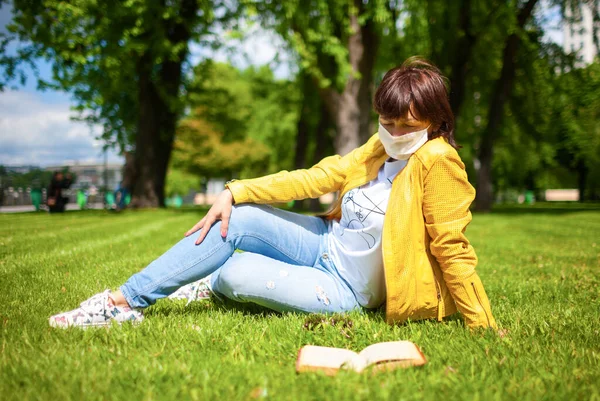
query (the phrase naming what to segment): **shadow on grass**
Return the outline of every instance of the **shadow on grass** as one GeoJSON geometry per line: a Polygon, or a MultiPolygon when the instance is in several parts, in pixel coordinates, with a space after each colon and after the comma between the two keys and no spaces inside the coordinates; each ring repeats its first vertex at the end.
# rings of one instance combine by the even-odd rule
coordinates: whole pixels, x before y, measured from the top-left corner
{"type": "MultiPolygon", "coordinates": [[[[223,313],[235,312],[245,316],[250,316],[268,318],[275,316],[282,316],[288,313],[296,313],[306,315],[311,315],[310,313],[294,312],[279,312],[256,304],[236,302],[228,299],[221,299],[213,296],[208,300],[194,301],[187,305],[184,300],[174,301],[170,300],[161,302],[148,309],[144,314],[148,316],[193,315],[218,312],[223,313]]],[[[364,312],[372,316],[379,320],[385,321],[384,312],[378,310],[364,312]]]]}
{"type": "MultiPolygon", "coordinates": [[[[222,299],[212,296],[209,300],[195,301],[185,306],[184,300],[176,301],[163,301],[145,311],[145,316],[159,316],[164,317],[171,316],[175,317],[180,316],[188,316],[201,315],[209,313],[238,313],[244,316],[250,316],[265,319],[284,316],[290,313],[306,316],[307,321],[316,317],[325,316],[329,318],[334,318],[346,315],[343,313],[330,313],[326,314],[316,313],[290,312],[278,312],[256,304],[236,302],[228,299],[222,299]]],[[[385,308],[383,307],[377,309],[363,310],[359,312],[368,318],[372,323],[379,324],[386,323],[385,308]]],[[[461,326],[465,323],[458,312],[448,317],[444,318],[444,323],[454,322],[461,326]]],[[[395,325],[402,327],[409,324],[423,324],[434,321],[433,319],[400,322],[395,325]]]]}
{"type": "Polygon", "coordinates": [[[241,303],[225,299],[221,299],[213,296],[208,300],[194,301],[185,306],[185,300],[164,300],[149,308],[144,312],[145,316],[161,316],[163,317],[172,315],[176,316],[195,315],[218,312],[222,313],[229,312],[236,312],[245,315],[257,316],[266,318],[268,317],[281,315],[283,314],[255,304],[247,303],[241,303]]]}

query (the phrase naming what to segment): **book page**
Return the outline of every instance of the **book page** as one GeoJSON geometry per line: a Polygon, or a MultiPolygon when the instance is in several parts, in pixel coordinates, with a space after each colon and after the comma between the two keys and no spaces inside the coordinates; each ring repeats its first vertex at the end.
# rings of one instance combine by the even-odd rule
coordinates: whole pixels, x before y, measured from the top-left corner
{"type": "Polygon", "coordinates": [[[414,366],[419,366],[425,364],[426,360],[424,356],[416,345],[409,341],[395,341],[393,342],[384,342],[371,345],[362,350],[359,354],[366,362],[367,366],[379,364],[390,364],[390,368],[414,366]]]}
{"type": "Polygon", "coordinates": [[[334,374],[340,369],[346,367],[360,372],[366,365],[361,357],[355,352],[345,349],[308,345],[301,348],[299,354],[296,366],[297,372],[316,370],[322,370],[329,374],[334,374]]]}

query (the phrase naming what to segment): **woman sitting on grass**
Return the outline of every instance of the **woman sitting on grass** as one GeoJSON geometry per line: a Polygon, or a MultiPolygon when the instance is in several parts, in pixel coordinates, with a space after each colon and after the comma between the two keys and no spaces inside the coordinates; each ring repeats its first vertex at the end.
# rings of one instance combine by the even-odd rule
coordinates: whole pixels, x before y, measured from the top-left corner
{"type": "Polygon", "coordinates": [[[374,107],[379,116],[379,131],[367,143],[344,156],[329,156],[310,169],[279,173],[259,178],[229,182],[205,216],[185,234],[183,239],[140,272],[133,275],[115,293],[107,290],[83,302],[80,308],[50,317],[51,326],[105,326],[113,320],[138,322],[143,319],[142,310],[179,289],[210,275],[212,291],[238,302],[251,302],[279,311],[332,313],[385,306],[388,323],[402,322],[408,319],[441,319],[460,310],[469,327],[496,327],[488,299],[476,271],[477,258],[463,231],[471,220],[469,207],[474,198],[474,189],[469,183],[454,138],[454,118],[449,105],[445,79],[437,68],[422,59],[412,58],[386,74],[375,95],[374,107]],[[335,191],[340,191],[340,198],[326,215],[317,217],[282,211],[263,204],[317,197],[335,191]]]}

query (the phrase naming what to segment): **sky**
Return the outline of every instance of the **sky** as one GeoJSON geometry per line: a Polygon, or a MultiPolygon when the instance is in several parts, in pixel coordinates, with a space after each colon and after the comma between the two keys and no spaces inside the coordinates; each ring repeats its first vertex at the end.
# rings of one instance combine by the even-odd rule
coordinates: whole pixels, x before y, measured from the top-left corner
{"type": "MultiPolygon", "coordinates": [[[[36,91],[37,84],[32,71],[28,70],[28,79],[25,85],[0,92],[0,165],[19,166],[19,165],[54,166],[73,162],[86,163],[102,163],[104,156],[102,150],[102,143],[94,138],[102,131],[97,127],[90,127],[83,123],[71,121],[70,117],[75,114],[69,109],[74,103],[67,93],[56,91],[36,91]]],[[[0,32],[6,32],[5,26],[11,21],[11,5],[4,4],[0,9],[0,32]]],[[[41,60],[37,65],[42,77],[47,78],[51,77],[51,65],[41,60]]],[[[122,163],[123,159],[113,151],[108,151],[108,163],[122,163]]],[[[14,45],[8,51],[15,50],[14,45]]]]}
{"type": "MultiPolygon", "coordinates": [[[[84,123],[73,121],[69,118],[76,114],[69,109],[75,104],[68,93],[47,90],[43,92],[36,89],[37,83],[32,71],[26,69],[28,77],[26,85],[0,92],[0,165],[17,166],[23,165],[52,166],[62,165],[76,162],[80,164],[93,163],[103,163],[104,157],[102,149],[103,142],[95,139],[102,131],[99,126],[89,126],[84,123]]],[[[277,53],[275,45],[279,40],[273,35],[268,35],[254,28],[250,32],[250,39],[239,45],[242,51],[231,57],[222,51],[218,52],[203,49],[197,45],[191,44],[191,62],[194,64],[208,57],[221,61],[230,60],[234,65],[243,68],[251,64],[260,65],[271,62],[277,53]]],[[[11,18],[10,5],[4,5],[0,10],[0,31],[4,33],[11,18]]],[[[37,65],[42,78],[50,79],[51,75],[51,65],[41,59],[37,65]]],[[[284,62],[274,71],[277,77],[282,78],[290,75],[288,64],[284,62]]],[[[108,163],[123,163],[124,159],[113,150],[108,150],[108,163]]],[[[8,51],[14,51],[17,47],[13,45],[8,51]]]]}
{"type": "MultiPolygon", "coordinates": [[[[75,114],[69,108],[75,104],[68,93],[54,91],[37,91],[33,73],[29,71],[26,85],[0,92],[0,165],[17,166],[21,165],[54,166],[77,162],[81,164],[103,162],[102,142],[94,138],[101,133],[100,127],[73,121],[69,118],[75,114]]],[[[208,57],[221,61],[228,60],[238,67],[243,68],[251,64],[260,65],[271,62],[275,57],[280,40],[273,34],[269,34],[257,27],[250,32],[249,39],[238,45],[241,51],[230,57],[223,52],[204,49],[193,43],[190,48],[192,64],[208,57]]],[[[548,0],[543,0],[542,4],[543,16],[546,20],[546,40],[562,43],[562,32],[559,26],[560,20],[558,9],[547,7],[548,0]]],[[[4,4],[0,9],[0,32],[5,32],[5,28],[11,18],[11,5],[4,4]]],[[[284,61],[275,71],[276,77],[283,78],[290,75],[291,63],[283,54],[284,61]]],[[[42,78],[51,78],[51,64],[42,60],[37,65],[42,78]]],[[[123,163],[123,158],[113,150],[108,150],[108,163],[123,163]]],[[[14,51],[15,45],[10,50],[14,51]]]]}

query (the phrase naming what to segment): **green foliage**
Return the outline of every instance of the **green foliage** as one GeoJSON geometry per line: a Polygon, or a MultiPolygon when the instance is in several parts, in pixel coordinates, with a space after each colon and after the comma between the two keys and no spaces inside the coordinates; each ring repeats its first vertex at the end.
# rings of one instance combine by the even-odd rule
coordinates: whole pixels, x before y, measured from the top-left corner
{"type": "Polygon", "coordinates": [[[382,311],[349,314],[344,321],[319,321],[301,314],[277,314],[262,308],[231,302],[201,301],[185,306],[185,301],[162,300],[146,311],[146,319],[141,325],[82,331],[50,329],[47,319],[51,314],[77,307],[81,301],[106,288],[116,288],[182,238],[182,233],[203,217],[202,211],[126,211],[117,215],[102,211],[90,211],[52,215],[25,214],[0,216],[0,392],[4,401],[50,399],[64,400],[183,399],[198,400],[221,399],[325,400],[422,400],[449,393],[453,400],[562,400],[597,399],[600,395],[600,356],[598,352],[598,311],[600,304],[597,239],[589,234],[600,231],[600,211],[594,210],[527,208],[475,216],[467,232],[479,256],[478,271],[484,283],[497,321],[508,333],[503,339],[491,332],[468,332],[458,315],[442,322],[420,321],[392,327],[385,323],[382,311]],[[344,372],[331,378],[317,373],[295,374],[294,364],[299,347],[308,344],[341,347],[359,351],[372,342],[410,340],[419,345],[429,361],[421,368],[375,374],[344,372]]]}
{"type": "MultiPolygon", "coordinates": [[[[522,30],[517,30],[517,15],[523,1],[426,0],[384,1],[313,0],[301,1],[177,1],[165,3],[140,0],[100,3],[94,0],[82,0],[75,2],[14,0],[15,14],[7,35],[0,35],[0,63],[5,73],[0,85],[20,77],[19,65],[44,57],[53,63],[52,82],[39,82],[39,87],[67,90],[73,94],[79,119],[103,125],[104,140],[123,149],[133,146],[139,123],[140,69],[149,67],[152,79],[169,108],[180,116],[185,108],[190,111],[178,132],[178,149],[173,158],[178,169],[205,175],[250,177],[292,168],[298,119],[302,116],[312,133],[321,118],[318,96],[325,87],[341,92],[352,74],[348,52],[353,17],[362,27],[370,23],[377,34],[379,51],[375,64],[374,84],[378,83],[385,72],[416,53],[431,59],[451,79],[461,67],[467,72],[456,134],[471,179],[475,178],[476,155],[488,121],[489,102],[502,67],[502,52],[507,36],[516,32],[521,39],[514,89],[505,111],[505,119],[495,147],[493,170],[495,189],[534,187],[538,189],[558,185],[574,186],[576,171],[587,170],[588,192],[600,192],[600,165],[598,61],[585,69],[573,69],[574,61],[559,48],[542,43],[545,26],[538,13],[522,30]],[[172,33],[182,26],[189,28],[191,40],[205,47],[218,47],[228,40],[245,36],[238,26],[241,15],[245,24],[258,24],[279,34],[296,60],[298,76],[290,81],[275,79],[268,67],[253,67],[240,71],[226,64],[205,61],[182,74],[186,97],[179,96],[179,88],[166,94],[173,84],[166,75],[167,65],[177,59],[187,60],[188,41],[178,41],[172,33]],[[4,51],[14,38],[23,43],[16,57],[9,57],[4,51]],[[316,81],[316,87],[308,94],[301,75],[316,81]],[[458,57],[471,40],[472,47],[463,66],[458,57]],[[311,109],[299,110],[302,97],[315,100],[311,109]],[[191,5],[200,9],[193,13],[185,12],[191,5]],[[215,26],[226,31],[223,35],[216,34],[215,26]]],[[[564,11],[583,2],[597,5],[598,0],[551,0],[564,11]]],[[[309,156],[317,144],[313,136],[307,145],[309,156]]],[[[458,82],[451,82],[451,90],[457,89],[458,82]]]]}
{"type": "MultiPolygon", "coordinates": [[[[0,36],[0,48],[5,49],[8,43],[18,40],[22,46],[14,58],[3,53],[0,64],[5,70],[4,84],[23,73],[19,68],[21,64],[30,64],[35,68],[36,59],[43,58],[52,63],[52,79],[48,81],[38,80],[39,89],[47,88],[72,92],[75,105],[76,119],[103,126],[102,138],[110,145],[118,145],[122,150],[134,144],[139,116],[139,78],[141,69],[148,68],[152,69],[151,77],[168,107],[176,112],[181,109],[182,105],[179,98],[168,93],[175,77],[164,75],[169,63],[187,57],[188,45],[182,30],[189,30],[196,41],[207,34],[215,19],[214,10],[224,8],[220,1],[198,1],[199,11],[193,1],[183,0],[164,3],[145,0],[111,1],[82,0],[73,2],[55,0],[35,1],[13,0],[14,13],[12,22],[7,26],[9,34],[0,36]]],[[[225,16],[229,17],[229,12],[222,12],[225,16]]]]}
{"type": "Polygon", "coordinates": [[[502,136],[497,142],[493,167],[497,190],[512,188],[522,190],[526,189],[537,190],[560,187],[567,183],[552,179],[544,173],[558,168],[556,156],[558,138],[554,114],[558,109],[557,97],[561,95],[558,83],[560,79],[560,65],[567,61],[555,44],[541,44],[543,32],[535,26],[529,30],[526,40],[522,41],[522,49],[518,56],[518,66],[513,93],[506,111],[505,123],[502,136]]]}
{"type": "Polygon", "coordinates": [[[177,130],[172,158],[174,167],[202,177],[220,177],[231,178],[238,172],[246,168],[254,169],[264,162],[268,154],[268,148],[249,138],[226,143],[222,133],[214,128],[212,124],[203,119],[203,109],[197,108],[193,114],[182,122],[177,130]]]}
{"type": "Polygon", "coordinates": [[[271,2],[245,0],[241,2],[256,15],[264,26],[273,29],[281,36],[298,58],[298,67],[317,80],[321,88],[334,87],[338,92],[342,92],[351,74],[356,74],[352,70],[349,57],[348,40],[352,33],[351,18],[356,17],[360,25],[373,24],[379,35],[391,32],[394,25],[393,12],[392,8],[400,7],[398,2],[379,0],[364,2],[353,2],[345,0],[322,0],[271,2]]]}
{"type": "Polygon", "coordinates": [[[211,176],[236,176],[249,177],[291,168],[293,156],[298,104],[298,91],[294,83],[286,80],[276,80],[268,67],[251,67],[241,72],[229,64],[207,61],[195,67],[193,80],[190,85],[188,93],[189,104],[193,111],[178,129],[175,150],[173,157],[177,165],[200,174],[211,176]]]}
{"type": "Polygon", "coordinates": [[[191,108],[202,108],[202,118],[222,133],[224,142],[229,143],[244,139],[246,135],[247,123],[252,116],[252,109],[253,95],[250,81],[242,78],[242,74],[234,67],[225,63],[218,63],[208,60],[201,63],[194,68],[194,76],[188,90],[189,104],[191,108]]]}
{"type": "MultiPolygon", "coordinates": [[[[517,56],[517,68],[513,91],[505,111],[505,117],[501,132],[494,146],[493,178],[496,191],[504,191],[510,188],[521,190],[527,188],[541,190],[551,187],[577,187],[574,175],[565,172],[565,168],[575,169],[583,159],[590,172],[588,187],[593,192],[600,169],[594,160],[600,152],[597,146],[598,108],[597,97],[598,89],[592,73],[587,72],[598,68],[596,63],[584,69],[574,69],[575,60],[567,55],[557,45],[543,43],[544,23],[538,12],[524,30],[517,30],[517,10],[524,2],[490,2],[428,0],[425,5],[405,1],[403,13],[408,16],[398,45],[402,58],[415,53],[423,54],[437,64],[448,77],[454,77],[457,55],[468,39],[474,46],[465,67],[468,72],[465,84],[465,97],[457,119],[456,139],[464,147],[460,151],[472,181],[476,177],[474,165],[480,141],[488,121],[487,114],[491,97],[502,66],[502,52],[507,36],[515,31],[521,38],[521,46],[517,56]],[[467,13],[461,8],[466,5],[470,7],[467,13]]],[[[578,1],[556,1],[564,7],[575,5],[578,1]]],[[[389,68],[393,65],[382,63],[388,51],[382,49],[381,66],[389,68]]],[[[455,90],[456,82],[451,82],[451,90],[455,90]]]]}
{"type": "MultiPolygon", "coordinates": [[[[257,68],[249,68],[242,72],[242,78],[251,82],[252,100],[252,115],[247,124],[247,136],[268,147],[269,151],[268,163],[264,167],[262,173],[270,173],[285,169],[293,168],[292,162],[294,155],[297,122],[299,115],[300,94],[296,82],[285,80],[276,80],[268,67],[264,66],[257,68]]],[[[260,173],[248,171],[246,174],[260,173]]]]}
{"type": "Polygon", "coordinates": [[[600,63],[596,62],[584,68],[574,69],[560,77],[560,87],[562,94],[559,98],[559,105],[560,119],[564,121],[560,128],[567,130],[564,140],[564,145],[567,151],[573,155],[573,164],[582,161],[590,166],[600,163],[600,63]]]}
{"type": "MultiPolygon", "coordinates": [[[[28,188],[37,189],[48,188],[53,175],[53,171],[46,171],[38,168],[34,168],[28,172],[24,173],[19,173],[6,168],[0,165],[0,172],[1,188],[6,188],[10,187],[17,188],[28,188]]],[[[68,172],[68,169],[64,169],[64,173],[68,172]]],[[[73,181],[76,179],[73,175],[73,181]]]]}
{"type": "Polygon", "coordinates": [[[585,171],[589,177],[585,185],[589,196],[596,199],[600,198],[600,63],[596,62],[584,68],[573,69],[561,75],[558,81],[556,108],[553,117],[554,129],[558,136],[557,151],[557,159],[563,166],[580,172],[585,171]]]}
{"type": "Polygon", "coordinates": [[[176,168],[170,167],[167,174],[166,180],[165,193],[167,197],[172,197],[176,195],[183,196],[187,194],[192,190],[198,191],[200,188],[200,178],[197,176],[176,168]]]}
{"type": "Polygon", "coordinates": [[[572,55],[566,55],[556,44],[541,44],[542,30],[532,28],[519,55],[517,77],[508,112],[503,136],[498,143],[494,167],[498,188],[541,189],[568,187],[573,188],[578,186],[576,172],[581,172],[582,168],[589,173],[586,189],[591,196],[600,193],[600,183],[598,179],[600,168],[600,111],[600,64],[596,62],[586,67],[576,69],[577,61],[572,55]]]}

